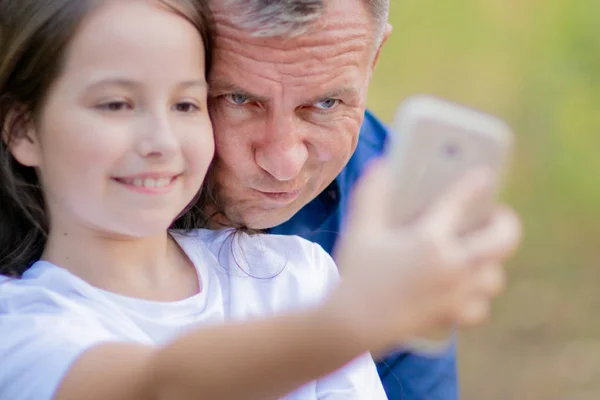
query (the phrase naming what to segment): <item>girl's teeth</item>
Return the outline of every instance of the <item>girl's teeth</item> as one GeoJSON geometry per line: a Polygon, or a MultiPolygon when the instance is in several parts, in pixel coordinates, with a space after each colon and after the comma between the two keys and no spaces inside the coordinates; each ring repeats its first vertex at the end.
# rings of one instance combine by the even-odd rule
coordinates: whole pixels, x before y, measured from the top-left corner
{"type": "Polygon", "coordinates": [[[167,186],[172,182],[170,178],[155,179],[149,178],[144,179],[138,178],[128,182],[136,187],[155,188],[161,188],[167,186]]]}

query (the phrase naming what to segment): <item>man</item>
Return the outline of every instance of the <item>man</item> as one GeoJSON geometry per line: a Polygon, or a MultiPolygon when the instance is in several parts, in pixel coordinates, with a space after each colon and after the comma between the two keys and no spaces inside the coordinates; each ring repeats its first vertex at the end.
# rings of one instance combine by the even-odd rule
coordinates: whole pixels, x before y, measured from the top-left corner
{"type": "MultiPolygon", "coordinates": [[[[217,152],[213,171],[215,184],[214,197],[225,223],[283,234],[296,234],[319,243],[331,254],[344,223],[350,191],[368,163],[382,153],[389,130],[366,109],[367,91],[380,51],[391,32],[388,20],[389,0],[213,0],[217,32],[213,69],[210,77],[212,117],[215,129],[217,152]]],[[[458,397],[455,348],[438,357],[425,357],[405,352],[391,355],[377,365],[389,399],[454,399],[458,397]]]]}

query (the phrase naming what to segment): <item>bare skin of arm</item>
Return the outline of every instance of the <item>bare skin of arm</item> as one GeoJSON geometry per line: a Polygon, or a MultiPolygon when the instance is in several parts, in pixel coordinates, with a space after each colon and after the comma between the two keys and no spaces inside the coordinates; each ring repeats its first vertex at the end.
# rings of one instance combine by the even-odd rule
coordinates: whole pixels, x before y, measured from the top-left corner
{"type": "Polygon", "coordinates": [[[230,399],[277,399],[305,383],[335,370],[367,350],[366,343],[351,332],[352,328],[340,318],[341,314],[337,312],[329,314],[322,308],[259,321],[222,325],[198,330],[162,348],[157,349],[129,344],[107,344],[98,346],[84,353],[74,365],[63,381],[56,398],[60,400],[91,399],[137,400],[230,399]]]}
{"type": "Polygon", "coordinates": [[[385,211],[393,200],[389,195],[390,177],[380,165],[364,178],[355,194],[347,231],[341,239],[337,257],[342,281],[323,304],[314,309],[261,320],[226,324],[197,330],[164,347],[152,348],[128,344],[107,344],[92,349],[83,354],[66,375],[56,396],[56,400],[113,400],[277,399],[305,383],[330,373],[368,350],[377,354],[403,344],[412,337],[434,329],[477,324],[488,317],[490,300],[501,292],[503,287],[503,262],[514,252],[521,240],[519,219],[511,210],[498,206],[491,215],[488,224],[472,234],[459,236],[458,231],[462,216],[491,189],[490,177],[482,172],[470,174],[452,188],[417,221],[406,227],[391,226],[385,211]]]}

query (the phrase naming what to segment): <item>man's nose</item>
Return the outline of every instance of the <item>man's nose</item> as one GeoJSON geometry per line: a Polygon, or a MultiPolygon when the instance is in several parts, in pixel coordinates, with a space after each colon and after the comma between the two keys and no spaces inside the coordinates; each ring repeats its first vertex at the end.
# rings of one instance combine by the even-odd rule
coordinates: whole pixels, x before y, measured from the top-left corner
{"type": "Polygon", "coordinates": [[[261,141],[255,144],[255,161],[262,169],[279,181],[288,181],[293,179],[298,176],[308,158],[308,150],[307,145],[299,131],[296,123],[293,118],[271,118],[265,126],[265,131],[261,141]]]}

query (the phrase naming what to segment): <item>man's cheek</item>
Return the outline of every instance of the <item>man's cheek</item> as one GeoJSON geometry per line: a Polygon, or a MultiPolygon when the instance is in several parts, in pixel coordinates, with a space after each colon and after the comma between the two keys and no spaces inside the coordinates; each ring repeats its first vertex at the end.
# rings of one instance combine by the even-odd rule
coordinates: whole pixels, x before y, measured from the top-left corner
{"type": "Polygon", "coordinates": [[[239,157],[248,158],[251,152],[251,139],[252,141],[251,131],[237,127],[228,126],[219,128],[216,125],[214,130],[216,150],[221,157],[239,157]]]}
{"type": "Polygon", "coordinates": [[[216,142],[216,154],[218,158],[223,164],[230,165],[235,165],[238,163],[241,156],[240,152],[241,146],[227,140],[220,140],[216,142]]]}
{"type": "Polygon", "coordinates": [[[320,162],[327,163],[331,162],[335,160],[339,161],[341,160],[345,161],[352,152],[352,147],[351,138],[338,136],[334,139],[325,141],[315,146],[317,158],[320,162]]]}
{"type": "Polygon", "coordinates": [[[317,152],[317,156],[319,161],[322,162],[328,162],[333,159],[333,153],[330,151],[326,150],[322,150],[317,152]]]}

